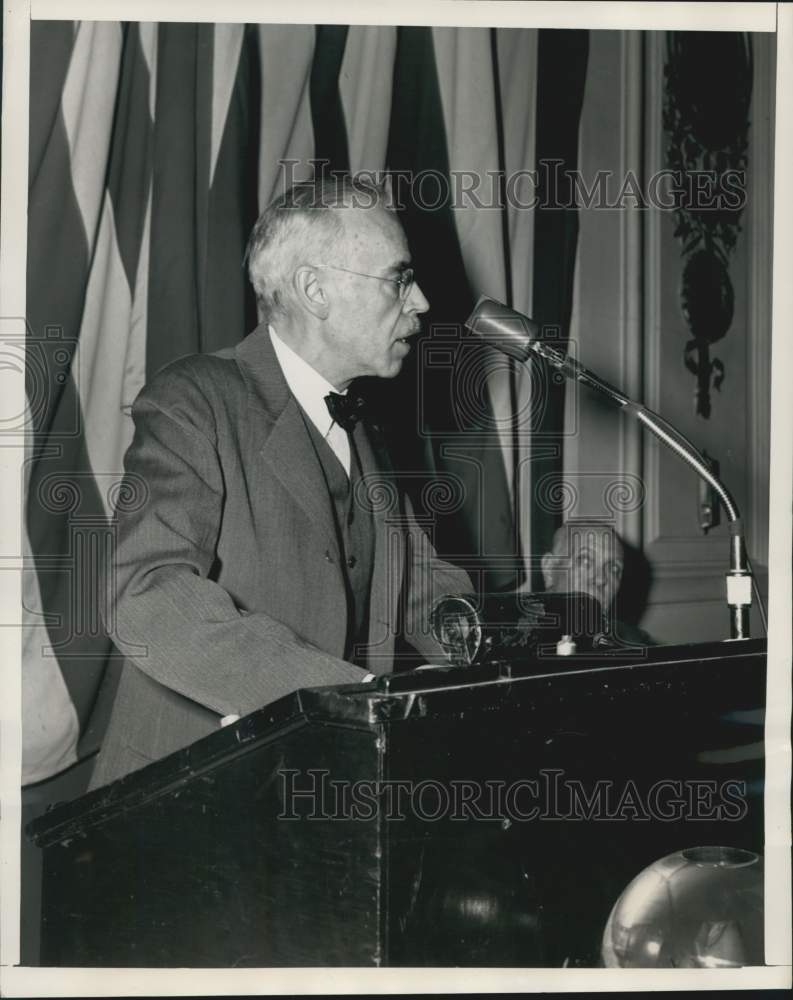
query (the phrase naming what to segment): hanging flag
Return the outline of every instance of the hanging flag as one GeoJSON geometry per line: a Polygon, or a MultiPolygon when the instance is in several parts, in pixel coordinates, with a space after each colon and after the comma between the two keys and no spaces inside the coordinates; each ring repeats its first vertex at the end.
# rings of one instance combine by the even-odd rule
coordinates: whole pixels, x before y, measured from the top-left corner
{"type": "MultiPolygon", "coordinates": [[[[118,86],[123,38],[119,24],[31,23],[31,63],[41,70],[31,74],[27,318],[29,326],[26,379],[33,435],[26,461],[26,532],[32,563],[22,579],[26,626],[22,644],[27,657],[22,665],[23,704],[29,713],[23,721],[23,782],[39,781],[77,759],[77,738],[90,717],[111,645],[94,617],[100,605],[92,564],[93,538],[104,539],[107,521],[102,489],[94,478],[89,443],[99,452],[101,463],[105,439],[101,430],[84,412],[91,382],[114,377],[112,372],[94,374],[91,357],[79,348],[90,273],[98,240],[108,236],[102,221],[116,91],[118,86]],[[48,720],[41,719],[39,693],[44,686],[49,690],[48,720]]],[[[107,416],[117,428],[118,397],[107,416]]]]}
{"type": "Polygon", "coordinates": [[[123,457],[132,436],[131,405],[149,374],[181,354],[236,344],[255,323],[255,310],[242,267],[245,241],[258,211],[256,157],[243,154],[258,142],[258,49],[256,33],[244,26],[32,22],[31,57],[42,70],[32,75],[28,260],[28,388],[34,437],[26,465],[26,524],[31,566],[24,576],[23,782],[43,780],[97,747],[112,700],[112,684],[102,683],[107,663],[120,665],[106,632],[98,570],[112,548],[112,516],[119,499],[123,457]]]}
{"type": "Polygon", "coordinates": [[[389,120],[393,93],[393,69],[396,46],[397,29],[392,26],[350,26],[338,81],[338,88],[344,119],[351,173],[369,172],[378,176],[385,167],[389,120]]]}
{"type": "MultiPolygon", "coordinates": [[[[399,28],[396,56],[388,156],[413,253],[418,279],[432,307],[427,317],[429,332],[391,393],[400,418],[394,422],[402,438],[406,426],[415,428],[419,446],[406,439],[393,442],[402,466],[409,469],[431,468],[452,478],[449,493],[463,498],[435,506],[436,543],[443,554],[467,566],[484,590],[508,585],[515,579],[515,543],[507,464],[511,457],[505,456],[481,362],[493,373],[493,363],[482,350],[472,366],[472,347],[462,339],[462,324],[480,293],[504,297],[511,265],[504,253],[502,212],[497,207],[487,218],[453,199],[456,178],[464,171],[480,183],[500,168],[495,123],[495,93],[489,31],[437,28],[399,28]]],[[[414,497],[420,509],[422,496],[414,497]]]]}
{"type": "MultiPolygon", "coordinates": [[[[578,214],[572,195],[573,183],[569,174],[577,169],[579,127],[586,77],[589,42],[589,32],[581,30],[564,31],[543,29],[538,33],[535,146],[539,204],[535,212],[533,273],[532,316],[542,326],[555,327],[558,331],[558,348],[565,349],[569,335],[577,254],[578,214]]],[[[536,363],[536,383],[544,405],[531,409],[532,450],[531,475],[533,483],[562,472],[562,435],[564,420],[565,385],[552,378],[547,368],[536,363]]],[[[529,494],[530,508],[522,514],[531,525],[534,585],[539,589],[543,584],[538,556],[552,548],[553,536],[561,521],[561,514],[529,494]]]]}
{"type": "Polygon", "coordinates": [[[314,140],[310,93],[310,85],[315,43],[315,28],[310,25],[268,25],[259,25],[258,34],[261,71],[261,105],[259,151],[259,208],[263,208],[293,184],[312,177],[311,161],[314,156],[314,140]]]}

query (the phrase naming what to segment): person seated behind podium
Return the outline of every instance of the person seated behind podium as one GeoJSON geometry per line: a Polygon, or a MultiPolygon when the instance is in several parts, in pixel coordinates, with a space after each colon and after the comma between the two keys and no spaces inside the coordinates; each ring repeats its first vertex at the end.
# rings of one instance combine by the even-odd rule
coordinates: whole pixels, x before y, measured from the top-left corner
{"type": "Polygon", "coordinates": [[[609,632],[613,638],[622,643],[632,645],[652,645],[654,640],[638,626],[620,620],[616,613],[615,605],[622,581],[625,561],[624,547],[618,534],[610,524],[594,520],[570,519],[556,530],[551,550],[543,555],[541,565],[545,590],[553,592],[583,592],[597,599],[609,624],[609,632]]]}
{"type": "Polygon", "coordinates": [[[114,570],[108,583],[113,639],[126,657],[108,728],[91,785],[100,786],[216,731],[224,717],[245,715],[300,687],[357,682],[391,671],[397,630],[427,661],[445,662],[445,654],[431,637],[427,618],[435,597],[472,590],[467,574],[441,561],[414,518],[408,497],[398,491],[379,442],[353,398],[346,416],[324,397],[345,394],[356,376],[396,377],[429,305],[413,275],[406,235],[380,189],[347,179],[297,186],[263,212],[252,231],[246,256],[250,278],[266,319],[234,349],[182,358],[155,375],[133,404],[134,438],[125,458],[126,487],[133,502],[120,504],[114,570]]]}

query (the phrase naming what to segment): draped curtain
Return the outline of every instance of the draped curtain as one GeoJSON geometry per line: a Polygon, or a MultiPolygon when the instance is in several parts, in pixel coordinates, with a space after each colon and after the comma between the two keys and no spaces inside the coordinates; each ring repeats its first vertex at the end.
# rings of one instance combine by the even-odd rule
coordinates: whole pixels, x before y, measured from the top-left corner
{"type": "Polygon", "coordinates": [[[115,654],[104,624],[96,570],[109,557],[123,456],[132,436],[130,405],[148,376],[179,355],[235,345],[258,321],[242,265],[245,241],[258,212],[287,183],[310,177],[312,159],[333,170],[401,173],[410,180],[396,191],[420,282],[432,306],[428,332],[398,379],[377,390],[383,420],[404,479],[442,552],[470,567],[481,587],[508,586],[546,545],[554,520],[529,501],[536,462],[560,465],[561,396],[539,385],[537,374],[480,351],[475,364],[458,327],[482,292],[568,329],[577,233],[575,210],[524,207],[536,190],[528,175],[545,158],[574,168],[587,53],[587,32],[479,28],[33,22],[31,26],[27,391],[33,443],[25,459],[27,569],[24,576],[23,781],[41,781],[97,747],[102,727],[102,679],[115,654]],[[467,184],[474,194],[454,201],[453,193],[467,184]]]}

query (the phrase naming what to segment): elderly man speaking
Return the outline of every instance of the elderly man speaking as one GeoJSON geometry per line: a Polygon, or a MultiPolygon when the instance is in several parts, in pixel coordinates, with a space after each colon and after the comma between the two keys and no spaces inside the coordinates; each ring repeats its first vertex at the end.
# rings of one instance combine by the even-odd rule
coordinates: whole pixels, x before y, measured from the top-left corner
{"type": "Polygon", "coordinates": [[[349,387],[358,376],[396,377],[429,305],[413,275],[407,239],[381,190],[354,179],[294,187],[260,216],[249,239],[248,271],[266,320],[234,349],[183,358],[157,373],[132,406],[136,432],[124,462],[130,488],[143,486],[140,502],[118,512],[117,548],[108,586],[114,640],[126,656],[108,731],[92,782],[95,788],[215,731],[224,717],[244,715],[300,687],[361,681],[393,669],[394,643],[398,631],[426,660],[443,662],[443,652],[431,638],[427,621],[432,601],[441,594],[471,591],[469,577],[438,558],[400,491],[349,387]]]}

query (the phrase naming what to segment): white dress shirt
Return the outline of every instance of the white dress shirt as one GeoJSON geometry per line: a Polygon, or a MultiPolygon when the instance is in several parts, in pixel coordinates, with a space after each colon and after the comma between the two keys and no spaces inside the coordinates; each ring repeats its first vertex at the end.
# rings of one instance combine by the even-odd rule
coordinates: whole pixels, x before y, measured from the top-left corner
{"type": "Polygon", "coordinates": [[[268,330],[275,353],[290,390],[297,401],[319,432],[333,450],[349,477],[351,460],[349,439],[346,431],[331,418],[324,397],[331,392],[337,392],[336,388],[282,340],[270,324],[268,330]]]}

